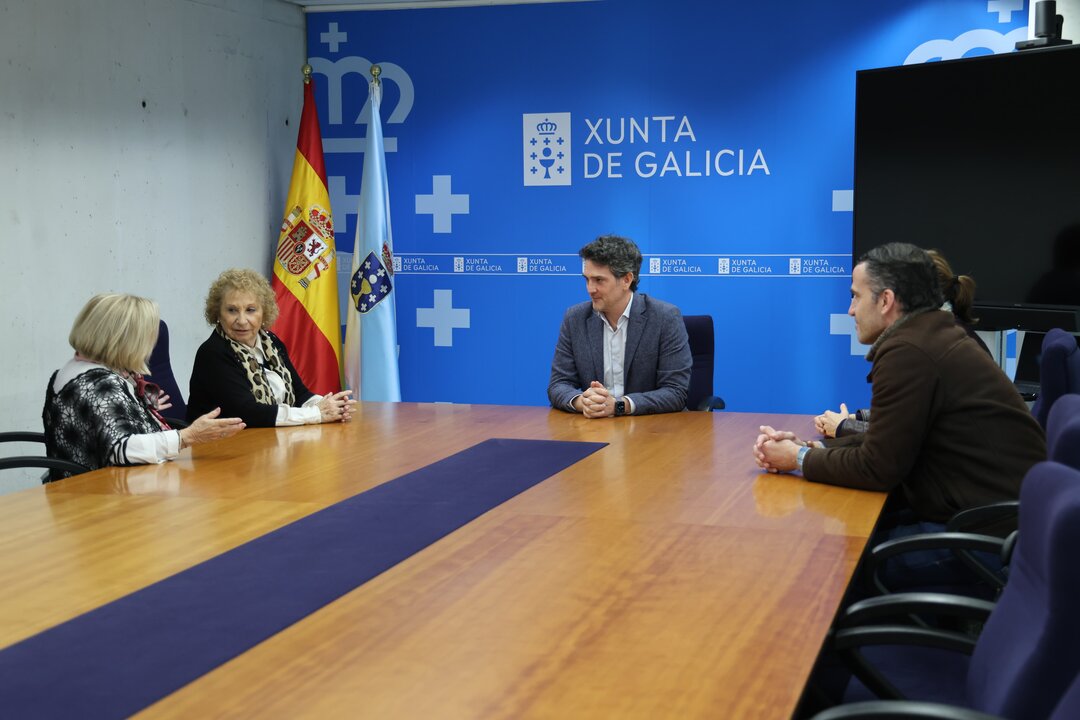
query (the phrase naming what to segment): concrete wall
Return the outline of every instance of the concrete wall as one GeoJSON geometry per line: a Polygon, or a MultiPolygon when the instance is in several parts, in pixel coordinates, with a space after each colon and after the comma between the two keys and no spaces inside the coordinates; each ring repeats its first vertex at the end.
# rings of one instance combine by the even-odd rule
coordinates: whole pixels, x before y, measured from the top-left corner
{"type": "MultiPolygon", "coordinates": [[[[66,340],[75,313],[92,294],[104,291],[129,292],[156,298],[171,329],[173,367],[185,393],[194,352],[208,332],[200,310],[210,280],[226,266],[249,266],[268,273],[291,169],[302,100],[301,67],[305,59],[303,15],[299,7],[274,0],[3,0],[0,4],[0,249],[7,268],[0,281],[3,305],[3,349],[0,353],[0,430],[40,429],[44,390],[50,374],[73,354],[66,340]]],[[[0,475],[0,492],[37,483],[35,477],[0,475]]]]}

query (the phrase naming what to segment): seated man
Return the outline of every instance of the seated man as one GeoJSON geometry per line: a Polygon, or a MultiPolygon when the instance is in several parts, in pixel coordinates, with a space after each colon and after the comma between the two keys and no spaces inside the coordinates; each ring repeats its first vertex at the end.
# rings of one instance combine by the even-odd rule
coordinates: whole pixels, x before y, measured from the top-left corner
{"type": "MultiPolygon", "coordinates": [[[[940,309],[951,311],[955,318],[955,322],[988,354],[992,356],[989,349],[974,329],[978,320],[972,314],[976,288],[975,280],[967,275],[957,276],[944,256],[938,251],[928,249],[927,253],[935,265],[939,282],[945,301],[940,309]]],[[[815,418],[815,429],[826,437],[840,437],[865,432],[870,419],[870,408],[861,409],[852,414],[848,412],[846,405],[841,404],[839,413],[827,410],[815,418]]]]}
{"type": "Polygon", "coordinates": [[[636,292],[643,255],[629,239],[615,236],[602,236],[582,248],[583,274],[591,301],[569,307],[564,317],[553,359],[548,394],[552,407],[594,418],[682,411],[685,407],[692,361],[686,330],[677,307],[636,292]]]}
{"type": "Polygon", "coordinates": [[[1045,436],[1011,382],[990,357],[941,306],[942,296],[933,262],[926,252],[907,243],[893,243],[873,249],[861,258],[852,273],[850,316],[854,316],[859,342],[873,345],[866,356],[871,363],[871,422],[864,433],[808,444],[790,434],[763,427],[754,447],[755,459],[760,467],[775,472],[801,470],[806,479],[840,486],[888,492],[898,488],[890,502],[909,511],[917,521],[942,523],[963,509],[1018,498],[1021,480],[1031,466],[1046,458],[1045,436]]]}

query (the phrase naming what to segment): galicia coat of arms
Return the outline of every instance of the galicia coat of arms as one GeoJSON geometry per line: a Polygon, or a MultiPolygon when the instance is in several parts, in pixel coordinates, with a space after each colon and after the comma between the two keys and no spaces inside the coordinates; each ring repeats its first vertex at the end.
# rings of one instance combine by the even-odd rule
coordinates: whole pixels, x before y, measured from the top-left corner
{"type": "Polygon", "coordinates": [[[571,113],[528,113],[522,115],[523,127],[523,174],[525,186],[563,186],[571,184],[571,113]]]}
{"type": "Polygon", "coordinates": [[[374,252],[370,252],[352,276],[350,286],[350,293],[355,307],[361,314],[365,314],[373,309],[379,302],[388,297],[392,289],[393,263],[392,253],[389,245],[384,243],[382,249],[381,258],[374,252]]]}

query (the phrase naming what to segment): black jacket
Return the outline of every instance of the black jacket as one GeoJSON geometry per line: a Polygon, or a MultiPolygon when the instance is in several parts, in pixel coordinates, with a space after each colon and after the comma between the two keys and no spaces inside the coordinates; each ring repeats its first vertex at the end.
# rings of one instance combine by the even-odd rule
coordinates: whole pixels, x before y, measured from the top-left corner
{"type": "MultiPolygon", "coordinates": [[[[256,401],[253,395],[246,371],[227,340],[213,331],[209,338],[201,345],[196,354],[191,377],[187,413],[187,419],[191,421],[217,407],[221,407],[221,417],[240,417],[248,427],[273,427],[276,423],[278,408],[277,404],[263,404],[256,401]]],[[[295,399],[293,405],[298,407],[314,395],[302,382],[286,351],[284,344],[272,333],[268,333],[273,344],[291,376],[295,399]]]]}

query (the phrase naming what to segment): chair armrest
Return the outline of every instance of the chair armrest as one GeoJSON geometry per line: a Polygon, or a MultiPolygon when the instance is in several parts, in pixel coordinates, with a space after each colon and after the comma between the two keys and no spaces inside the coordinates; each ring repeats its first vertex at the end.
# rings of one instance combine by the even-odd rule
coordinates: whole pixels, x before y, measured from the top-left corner
{"type": "Polygon", "coordinates": [[[28,431],[12,431],[8,432],[0,432],[0,442],[34,442],[45,443],[45,438],[44,433],[28,431]]]}
{"type": "MultiPolygon", "coordinates": [[[[1019,501],[1006,501],[968,509],[953,516],[946,525],[946,532],[969,531],[975,528],[982,528],[995,524],[1014,533],[1018,525],[1019,501]]],[[[966,549],[955,552],[960,560],[979,577],[999,591],[1004,586],[1004,580],[966,549]]],[[[1002,564],[1007,565],[1011,556],[1011,548],[1001,550],[1002,564]]]]}
{"type": "Polygon", "coordinates": [[[862,626],[886,618],[893,618],[913,613],[924,613],[959,617],[979,622],[985,622],[996,605],[992,602],[964,596],[935,593],[922,592],[920,593],[901,593],[870,598],[854,603],[837,619],[836,626],[841,629],[862,626]]]}
{"type": "Polygon", "coordinates": [[[960,512],[955,515],[946,523],[946,532],[959,532],[967,530],[973,527],[983,526],[995,522],[1001,522],[1018,518],[1019,506],[1019,501],[1006,501],[968,509],[960,512]]]}
{"type": "Polygon", "coordinates": [[[722,398],[715,396],[706,396],[698,405],[697,410],[711,412],[714,410],[721,410],[725,409],[726,405],[722,398]]]}
{"type": "Polygon", "coordinates": [[[1014,531],[1005,538],[1001,552],[1002,561],[1006,565],[1011,564],[1011,559],[1019,535],[1019,531],[1014,531]]]}
{"type": "Polygon", "coordinates": [[[900,690],[863,656],[861,649],[867,646],[882,645],[898,645],[917,646],[948,650],[969,655],[975,650],[976,639],[967,634],[913,625],[887,624],[868,624],[883,618],[911,613],[930,612],[965,617],[976,620],[986,620],[993,608],[992,603],[971,598],[934,593],[904,593],[860,601],[850,606],[838,620],[830,644],[857,678],[872,692],[882,699],[905,699],[900,690]]]}
{"type": "Polygon", "coordinates": [[[968,635],[958,632],[906,625],[867,625],[838,631],[833,638],[833,647],[839,651],[850,651],[873,645],[897,645],[916,646],[953,651],[969,655],[974,652],[976,640],[968,635]]]}
{"type": "Polygon", "coordinates": [[[936,703],[908,701],[867,701],[831,708],[815,715],[811,720],[1001,720],[995,716],[964,708],[936,703]]]}
{"type": "Polygon", "coordinates": [[[885,595],[892,592],[884,583],[880,576],[880,569],[889,558],[909,552],[931,549],[947,549],[957,553],[977,578],[999,590],[1005,586],[1002,578],[969,555],[966,551],[980,551],[1001,554],[1005,540],[993,536],[954,532],[928,533],[903,537],[881,543],[872,549],[869,560],[869,566],[875,587],[885,595]]]}
{"type": "Polygon", "coordinates": [[[186,419],[164,416],[164,419],[172,429],[177,430],[183,429],[189,427],[190,423],[186,419]]]}
{"type": "Polygon", "coordinates": [[[883,645],[894,645],[916,646],[947,650],[970,655],[974,652],[976,640],[970,636],[956,632],[905,625],[867,625],[837,631],[832,638],[831,645],[850,670],[869,690],[882,699],[902,700],[906,698],[896,686],[862,654],[861,649],[868,646],[883,645]]]}
{"type": "Polygon", "coordinates": [[[41,468],[55,470],[77,474],[88,472],[89,468],[78,463],[62,459],[37,456],[15,456],[0,459],[0,470],[23,468],[41,468]]]}

